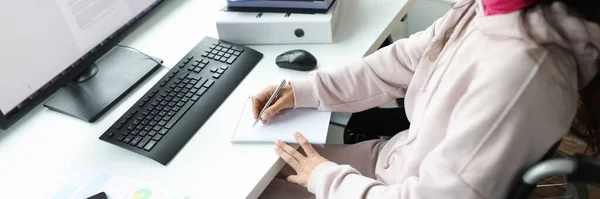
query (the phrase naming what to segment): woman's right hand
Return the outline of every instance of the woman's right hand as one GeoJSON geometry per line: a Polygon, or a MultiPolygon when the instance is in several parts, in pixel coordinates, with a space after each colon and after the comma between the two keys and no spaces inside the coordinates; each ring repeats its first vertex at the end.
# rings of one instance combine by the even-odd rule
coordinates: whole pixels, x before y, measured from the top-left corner
{"type": "MultiPolygon", "coordinates": [[[[281,90],[278,97],[271,102],[271,104],[260,117],[261,123],[265,124],[269,118],[276,114],[281,110],[289,108],[293,108],[295,99],[291,85],[287,84],[281,90]]],[[[273,85],[269,86],[259,93],[253,97],[253,114],[255,119],[258,118],[261,111],[271,96],[274,92],[278,86],[273,85]]]]}

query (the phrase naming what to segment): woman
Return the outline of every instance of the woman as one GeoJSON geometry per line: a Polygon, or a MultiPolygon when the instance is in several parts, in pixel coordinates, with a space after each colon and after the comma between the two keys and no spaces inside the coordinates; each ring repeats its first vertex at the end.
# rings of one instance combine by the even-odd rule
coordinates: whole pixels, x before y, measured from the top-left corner
{"type": "MultiPolygon", "coordinates": [[[[399,41],[365,58],[333,71],[316,71],[309,80],[291,81],[274,104],[260,117],[264,123],[277,112],[285,108],[311,107],[338,112],[356,112],[377,106],[397,98],[405,98],[406,113],[411,123],[410,129],[398,134],[388,141],[368,141],[348,146],[328,146],[314,150],[299,133],[295,135],[305,155],[284,143],[277,141],[275,151],[288,164],[263,192],[261,198],[411,198],[504,198],[518,172],[537,162],[547,151],[569,131],[581,100],[586,110],[591,110],[583,120],[591,130],[583,133],[598,153],[598,107],[591,103],[600,103],[600,98],[591,94],[600,93],[597,72],[600,66],[600,3],[596,0],[459,0],[453,9],[426,30],[399,41]]],[[[254,99],[255,117],[275,88],[269,86],[254,99]]]]}

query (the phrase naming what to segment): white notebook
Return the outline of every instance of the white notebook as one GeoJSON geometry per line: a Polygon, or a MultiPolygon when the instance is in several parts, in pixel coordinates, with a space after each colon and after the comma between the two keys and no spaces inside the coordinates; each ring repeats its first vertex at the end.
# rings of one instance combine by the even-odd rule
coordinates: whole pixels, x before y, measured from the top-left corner
{"type": "Polygon", "coordinates": [[[275,140],[281,140],[288,143],[297,143],[293,136],[294,132],[299,131],[313,144],[325,144],[331,113],[332,112],[319,111],[315,109],[302,108],[296,109],[287,109],[274,116],[268,120],[267,124],[263,124],[259,121],[253,128],[252,126],[255,120],[252,111],[252,101],[249,97],[246,101],[233,136],[231,140],[232,143],[274,143],[275,140]]]}

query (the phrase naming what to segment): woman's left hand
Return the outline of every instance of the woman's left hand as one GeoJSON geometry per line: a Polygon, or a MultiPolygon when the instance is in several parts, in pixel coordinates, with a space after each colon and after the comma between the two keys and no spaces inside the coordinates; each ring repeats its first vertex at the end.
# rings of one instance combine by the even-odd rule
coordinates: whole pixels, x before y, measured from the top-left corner
{"type": "Polygon", "coordinates": [[[298,142],[307,155],[306,157],[300,153],[295,149],[284,142],[280,141],[276,141],[275,152],[279,156],[286,162],[296,171],[297,175],[291,175],[285,179],[289,182],[298,184],[303,186],[307,185],[309,178],[313,170],[320,164],[329,161],[317,153],[308,141],[298,132],[294,133],[295,138],[298,142]]]}

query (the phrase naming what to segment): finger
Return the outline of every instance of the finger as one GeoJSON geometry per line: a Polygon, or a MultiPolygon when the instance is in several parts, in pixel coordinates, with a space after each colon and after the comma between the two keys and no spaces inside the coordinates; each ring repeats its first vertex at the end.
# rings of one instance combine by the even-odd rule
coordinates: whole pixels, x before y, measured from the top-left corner
{"type": "Polygon", "coordinates": [[[276,145],[275,147],[275,151],[278,156],[280,157],[287,163],[295,170],[298,172],[299,170],[300,172],[301,164],[289,154],[285,152],[282,148],[276,145]]]}
{"type": "Polygon", "coordinates": [[[258,116],[264,105],[268,100],[269,96],[271,96],[274,91],[274,86],[270,86],[266,88],[258,94],[254,96],[253,97],[252,101],[253,105],[253,110],[254,118],[258,118],[258,116]]]}
{"type": "Polygon", "coordinates": [[[276,145],[277,145],[283,149],[286,153],[291,154],[293,158],[294,158],[300,163],[304,162],[306,158],[306,157],[301,154],[294,148],[284,142],[278,140],[277,142],[276,140],[276,145]]]}
{"type": "Polygon", "coordinates": [[[266,109],[261,117],[261,120],[264,120],[265,122],[274,115],[275,115],[276,112],[278,112],[283,109],[283,100],[277,100],[270,106],[266,109]]]}
{"type": "Polygon", "coordinates": [[[318,154],[314,149],[307,139],[299,132],[295,132],[294,135],[295,138],[300,145],[304,150],[306,153],[308,157],[314,156],[318,154]]]}
{"type": "Polygon", "coordinates": [[[286,180],[291,183],[300,184],[298,185],[303,185],[302,180],[296,175],[291,175],[287,177],[286,180]]]}

